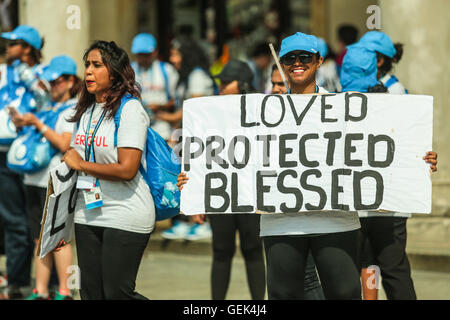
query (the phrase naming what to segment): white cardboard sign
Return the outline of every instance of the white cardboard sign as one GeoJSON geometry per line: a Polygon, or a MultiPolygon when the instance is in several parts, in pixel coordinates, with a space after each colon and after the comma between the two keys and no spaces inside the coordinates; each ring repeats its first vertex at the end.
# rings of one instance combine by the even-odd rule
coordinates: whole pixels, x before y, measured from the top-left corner
{"type": "Polygon", "coordinates": [[[431,213],[431,182],[429,165],[422,159],[427,151],[432,151],[433,101],[432,96],[412,95],[367,94],[352,93],[312,95],[265,95],[259,94],[204,97],[186,100],[183,106],[183,170],[188,175],[189,181],[183,188],[181,195],[181,211],[188,215],[203,213],[273,213],[321,210],[369,210],[424,213],[431,213]]]}
{"type": "Polygon", "coordinates": [[[77,197],[77,191],[76,187],[77,173],[66,166],[65,162],[50,171],[50,175],[45,206],[43,216],[41,223],[41,231],[38,245],[39,251],[38,253],[41,259],[47,254],[54,250],[63,239],[67,244],[73,237],[74,214],[77,197]]]}

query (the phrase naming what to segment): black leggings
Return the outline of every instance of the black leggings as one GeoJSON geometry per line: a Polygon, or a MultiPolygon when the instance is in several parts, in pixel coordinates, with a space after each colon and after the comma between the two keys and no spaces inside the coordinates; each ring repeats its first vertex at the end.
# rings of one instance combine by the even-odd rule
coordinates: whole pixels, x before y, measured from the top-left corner
{"type": "Polygon", "coordinates": [[[236,238],[236,231],[239,231],[240,246],[245,262],[248,283],[252,299],[257,300],[263,300],[265,292],[265,269],[262,244],[262,241],[259,235],[259,228],[260,218],[258,214],[212,214],[208,216],[212,230],[213,260],[211,276],[212,300],[224,300],[228,289],[231,271],[232,259],[234,255],[236,246],[235,242],[236,238]]]}
{"type": "Polygon", "coordinates": [[[388,300],[415,300],[417,299],[413,282],[411,275],[411,270],[408,258],[406,253],[407,235],[406,224],[407,226],[407,218],[399,217],[370,217],[360,219],[361,223],[361,268],[366,268],[371,265],[378,265],[380,268],[382,283],[388,300]]]}
{"type": "Polygon", "coordinates": [[[146,298],[135,291],[135,283],[142,256],[149,240],[150,234],[143,234],[125,231],[117,229],[91,226],[79,224],[75,224],[75,231],[78,262],[81,274],[81,284],[80,295],[82,300],[120,300],[124,299],[137,300],[146,300],[146,298]]]}
{"type": "Polygon", "coordinates": [[[324,294],[326,299],[361,299],[361,287],[357,265],[358,239],[358,230],[353,231],[310,236],[269,236],[263,238],[266,252],[268,280],[268,296],[269,300],[282,299],[304,299],[304,289],[305,269],[307,261],[308,252],[312,253],[320,279],[324,294]]]}

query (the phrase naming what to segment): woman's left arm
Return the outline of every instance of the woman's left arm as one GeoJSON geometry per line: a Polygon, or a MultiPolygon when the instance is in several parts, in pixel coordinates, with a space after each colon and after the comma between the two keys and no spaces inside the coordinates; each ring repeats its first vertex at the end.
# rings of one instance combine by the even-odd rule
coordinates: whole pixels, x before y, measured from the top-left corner
{"type": "Polygon", "coordinates": [[[73,149],[68,150],[62,159],[70,168],[80,172],[84,172],[88,175],[101,179],[113,181],[131,181],[136,175],[140,165],[142,153],[141,150],[133,148],[118,148],[118,163],[102,164],[92,162],[84,161],[77,151],[73,149]]]}

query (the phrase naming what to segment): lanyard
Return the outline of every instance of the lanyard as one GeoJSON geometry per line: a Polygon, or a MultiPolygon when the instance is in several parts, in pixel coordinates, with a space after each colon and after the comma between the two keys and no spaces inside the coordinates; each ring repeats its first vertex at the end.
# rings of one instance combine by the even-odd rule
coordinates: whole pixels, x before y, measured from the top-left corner
{"type": "Polygon", "coordinates": [[[100,117],[100,118],[97,123],[92,134],[90,142],[88,141],[89,135],[89,131],[91,126],[92,118],[95,107],[95,105],[92,109],[87,129],[85,133],[85,159],[86,161],[90,161],[91,150],[92,151],[93,161],[91,162],[95,162],[95,156],[93,144],[95,135],[96,135],[98,129],[99,129],[100,125],[104,118],[106,113],[106,110],[104,110],[100,117]]]}

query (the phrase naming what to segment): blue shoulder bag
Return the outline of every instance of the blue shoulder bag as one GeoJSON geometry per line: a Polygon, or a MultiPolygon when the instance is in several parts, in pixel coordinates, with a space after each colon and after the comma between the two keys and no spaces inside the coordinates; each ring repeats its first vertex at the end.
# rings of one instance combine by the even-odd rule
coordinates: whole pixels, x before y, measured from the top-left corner
{"type": "MultiPolygon", "coordinates": [[[[180,193],[176,184],[178,175],[181,171],[181,165],[178,158],[170,147],[162,137],[149,127],[147,131],[147,136],[145,152],[145,164],[141,163],[139,170],[144,179],[148,185],[154,201],[155,207],[156,221],[159,221],[171,218],[179,214],[180,206],[180,193]]],[[[128,94],[121,99],[121,104],[114,117],[115,128],[114,141],[114,145],[117,146],[117,134],[120,123],[120,119],[123,107],[129,101],[136,98],[128,94]]]]}

